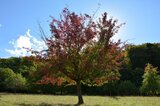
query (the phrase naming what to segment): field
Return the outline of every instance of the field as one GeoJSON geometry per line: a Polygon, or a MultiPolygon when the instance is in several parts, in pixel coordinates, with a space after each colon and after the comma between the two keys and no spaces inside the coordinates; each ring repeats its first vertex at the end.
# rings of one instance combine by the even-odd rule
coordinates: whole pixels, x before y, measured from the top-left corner
{"type": "MultiPolygon", "coordinates": [[[[77,102],[77,97],[75,96],[62,96],[46,95],[28,94],[18,94],[4,93],[0,93],[0,106],[74,106],[77,102]]],[[[84,98],[85,104],[81,106],[160,106],[160,97],[126,97],[118,96],[114,97],[104,96],[84,96],[84,98]]]]}

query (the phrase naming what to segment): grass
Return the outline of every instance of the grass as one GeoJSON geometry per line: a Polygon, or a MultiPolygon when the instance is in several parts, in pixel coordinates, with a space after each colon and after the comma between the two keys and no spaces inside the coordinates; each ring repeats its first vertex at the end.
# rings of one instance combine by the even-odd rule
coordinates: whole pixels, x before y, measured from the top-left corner
{"type": "MultiPolygon", "coordinates": [[[[75,106],[75,105],[77,102],[77,97],[75,96],[62,96],[46,95],[22,94],[18,94],[4,93],[0,93],[0,106],[75,106]]],[[[118,96],[114,97],[104,96],[83,96],[84,98],[85,104],[81,106],[160,106],[160,97],[139,97],[141,96],[133,97],[126,97],[118,96]]]]}

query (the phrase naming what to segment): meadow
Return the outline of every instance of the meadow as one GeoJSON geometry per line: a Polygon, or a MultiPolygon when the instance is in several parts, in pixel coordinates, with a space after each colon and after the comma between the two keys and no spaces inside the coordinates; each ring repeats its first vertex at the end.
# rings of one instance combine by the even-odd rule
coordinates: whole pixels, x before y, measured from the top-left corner
{"type": "MultiPolygon", "coordinates": [[[[0,93],[0,106],[76,106],[77,100],[77,96],[67,96],[49,95],[31,94],[22,94],[4,93],[0,93]]],[[[84,96],[83,95],[85,104],[81,105],[84,106],[160,106],[160,97],[152,97],[132,96],[114,96],[116,97],[110,96],[84,96]]]]}

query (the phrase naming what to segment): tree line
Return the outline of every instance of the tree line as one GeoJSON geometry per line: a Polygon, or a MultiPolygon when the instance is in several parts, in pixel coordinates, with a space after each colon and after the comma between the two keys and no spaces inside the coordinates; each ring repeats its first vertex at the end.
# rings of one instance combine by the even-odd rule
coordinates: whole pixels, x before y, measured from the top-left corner
{"type": "MultiPolygon", "coordinates": [[[[125,51],[126,55],[124,59],[127,61],[121,67],[119,71],[120,75],[120,79],[115,81],[110,81],[105,84],[101,86],[90,86],[82,85],[82,91],[83,94],[92,95],[156,95],[160,94],[160,68],[159,70],[160,65],[159,61],[160,57],[160,44],[158,43],[144,43],[146,44],[136,45],[129,45],[126,49],[125,51]],[[143,87],[144,91],[142,93],[142,89],[143,87]],[[151,63],[148,66],[147,63],[151,63]]],[[[33,93],[57,94],[76,94],[76,86],[74,85],[63,85],[59,86],[50,84],[52,83],[44,84],[38,84],[38,81],[41,80],[42,74],[38,69],[38,65],[36,64],[32,61],[25,57],[12,57],[10,58],[5,58],[7,59],[1,58],[0,61],[0,91],[3,92],[7,92],[5,91],[12,92],[33,93]]]]}

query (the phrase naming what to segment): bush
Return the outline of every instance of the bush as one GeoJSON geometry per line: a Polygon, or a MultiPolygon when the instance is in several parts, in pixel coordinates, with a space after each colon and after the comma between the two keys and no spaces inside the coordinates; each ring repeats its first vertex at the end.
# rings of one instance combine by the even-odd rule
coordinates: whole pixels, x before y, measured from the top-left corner
{"type": "Polygon", "coordinates": [[[127,80],[125,81],[121,81],[118,87],[118,93],[121,95],[134,95],[138,93],[138,89],[136,87],[131,81],[127,80]]]}
{"type": "Polygon", "coordinates": [[[113,96],[114,95],[118,95],[118,89],[117,91],[118,85],[118,81],[111,81],[102,86],[103,90],[107,96],[108,95],[113,96]]]}
{"type": "Polygon", "coordinates": [[[120,72],[121,75],[120,80],[123,81],[130,80],[133,84],[134,82],[135,86],[140,87],[143,79],[142,78],[142,77],[144,73],[144,69],[140,68],[131,69],[129,68],[124,68],[126,69],[121,69],[120,72]]]}
{"type": "Polygon", "coordinates": [[[12,69],[8,68],[0,68],[0,90],[2,91],[11,90],[15,92],[19,90],[24,90],[26,86],[26,79],[21,76],[23,75],[19,74],[15,74],[12,69]]]}
{"type": "Polygon", "coordinates": [[[12,90],[15,92],[18,91],[25,90],[26,86],[26,79],[24,77],[23,78],[21,74],[15,74],[12,76],[8,77],[5,81],[5,82],[7,89],[12,90]]]}
{"type": "Polygon", "coordinates": [[[154,68],[151,64],[147,64],[147,66],[145,68],[145,72],[143,76],[143,80],[141,89],[141,93],[143,93],[147,95],[156,95],[160,94],[160,76],[158,75],[157,68],[154,68]]]}
{"type": "Polygon", "coordinates": [[[144,69],[140,68],[134,68],[136,69],[132,70],[132,78],[131,82],[135,84],[135,86],[140,87],[142,83],[142,79],[143,81],[142,77],[144,73],[144,69]]]}
{"type": "Polygon", "coordinates": [[[0,68],[0,91],[5,91],[6,89],[6,82],[4,82],[8,79],[7,78],[14,76],[15,74],[12,69],[8,68],[0,68]]]}

